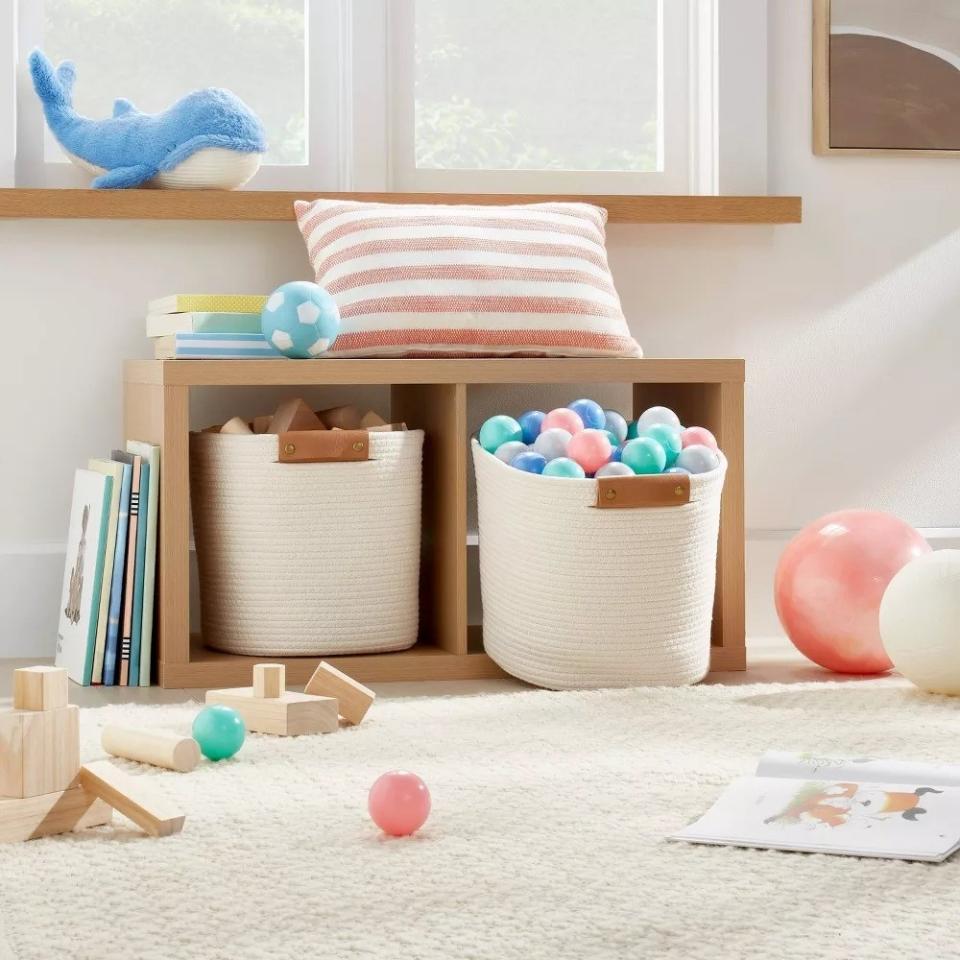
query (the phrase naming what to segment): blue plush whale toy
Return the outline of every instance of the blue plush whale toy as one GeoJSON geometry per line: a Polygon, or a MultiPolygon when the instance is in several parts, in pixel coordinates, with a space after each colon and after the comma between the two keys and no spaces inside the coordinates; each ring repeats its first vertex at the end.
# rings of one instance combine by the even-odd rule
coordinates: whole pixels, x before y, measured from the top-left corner
{"type": "Polygon", "coordinates": [[[267,148],[263,126],[257,116],[237,97],[225,89],[209,88],[190,93],[159,114],[140,113],[127,99],[116,99],[112,118],[97,121],[79,115],[73,108],[71,95],[76,75],[73,63],[64,60],[55,70],[49,59],[37,49],[29,57],[30,72],[50,129],[72,162],[95,175],[93,188],[128,188],[147,184],[166,187],[231,189],[243,185],[256,171],[267,148]]]}

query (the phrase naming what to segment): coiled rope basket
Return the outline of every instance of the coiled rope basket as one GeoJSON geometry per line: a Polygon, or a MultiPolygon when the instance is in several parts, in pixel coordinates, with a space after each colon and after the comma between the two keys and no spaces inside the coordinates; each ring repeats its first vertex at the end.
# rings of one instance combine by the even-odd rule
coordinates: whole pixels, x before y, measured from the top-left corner
{"type": "Polygon", "coordinates": [[[681,685],[700,681],[708,671],[721,496],[727,460],[709,474],[574,480],[533,475],[510,467],[472,441],[478,496],[480,566],[485,650],[505,671],[527,682],[555,690],[644,685],[681,685]],[[653,500],[667,505],[635,506],[653,500]]]}
{"type": "Polygon", "coordinates": [[[409,648],[417,639],[423,431],[394,432],[336,431],[249,436],[196,433],[190,437],[191,491],[199,575],[202,630],[206,646],[241,655],[290,656],[392,652],[409,648]],[[321,444],[338,444],[354,459],[317,462],[299,452],[321,444]],[[284,449],[297,460],[283,463],[284,449]],[[355,443],[364,456],[349,454],[355,443]]]}

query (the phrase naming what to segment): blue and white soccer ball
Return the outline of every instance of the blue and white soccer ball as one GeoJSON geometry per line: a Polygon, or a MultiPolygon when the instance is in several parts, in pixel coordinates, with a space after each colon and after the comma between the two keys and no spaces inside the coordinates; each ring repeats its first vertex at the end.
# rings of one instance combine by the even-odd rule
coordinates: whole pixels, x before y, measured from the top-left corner
{"type": "Polygon", "coordinates": [[[332,296],[319,285],[306,281],[293,281],[280,286],[269,296],[261,314],[261,327],[264,338],[279,352],[292,359],[308,359],[320,357],[332,346],[340,327],[339,310],[332,296]]]}

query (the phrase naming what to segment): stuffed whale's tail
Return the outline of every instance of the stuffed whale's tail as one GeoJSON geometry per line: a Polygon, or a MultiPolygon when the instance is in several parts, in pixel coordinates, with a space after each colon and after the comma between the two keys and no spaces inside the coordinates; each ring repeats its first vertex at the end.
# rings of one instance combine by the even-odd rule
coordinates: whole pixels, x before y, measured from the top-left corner
{"type": "Polygon", "coordinates": [[[76,76],[75,65],[70,61],[62,61],[55,70],[47,55],[35,48],[29,56],[29,66],[34,88],[46,111],[72,109],[72,91],[76,76]]]}

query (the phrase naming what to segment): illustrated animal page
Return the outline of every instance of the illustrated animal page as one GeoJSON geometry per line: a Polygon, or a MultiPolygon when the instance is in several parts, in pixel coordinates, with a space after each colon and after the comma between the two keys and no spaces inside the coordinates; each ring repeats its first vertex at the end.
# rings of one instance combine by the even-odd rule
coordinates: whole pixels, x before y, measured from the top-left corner
{"type": "Polygon", "coordinates": [[[768,752],[759,761],[756,775],[735,780],[701,818],[670,838],[689,842],[912,860],[943,861],[960,846],[960,766],[866,759],[846,759],[768,752]]]}

